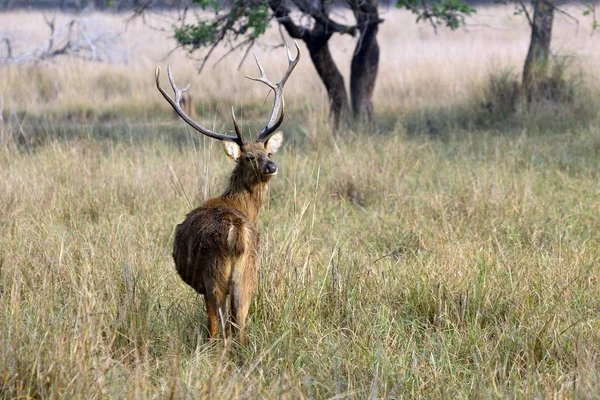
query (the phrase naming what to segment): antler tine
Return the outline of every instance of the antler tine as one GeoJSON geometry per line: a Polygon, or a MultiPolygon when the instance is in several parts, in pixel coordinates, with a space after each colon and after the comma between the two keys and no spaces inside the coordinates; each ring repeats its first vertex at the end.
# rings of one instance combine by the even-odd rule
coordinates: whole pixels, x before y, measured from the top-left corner
{"type": "Polygon", "coordinates": [[[226,140],[236,142],[238,145],[243,146],[244,142],[240,134],[236,131],[236,136],[233,136],[216,132],[202,126],[188,116],[182,108],[180,103],[182,94],[189,89],[190,85],[189,83],[185,88],[181,89],[177,87],[172,76],[170,65],[167,70],[169,81],[174,91],[175,99],[172,99],[160,85],[160,73],[161,69],[158,65],[155,70],[155,79],[157,88],[163,96],[181,118],[189,125],[197,131],[209,137],[219,140],[226,140]]]}
{"type": "Polygon", "coordinates": [[[188,83],[185,88],[181,89],[177,87],[172,76],[170,65],[169,64],[167,70],[168,74],[168,78],[171,85],[173,89],[175,95],[175,99],[174,101],[178,104],[179,104],[181,99],[181,95],[185,92],[190,88],[191,83],[188,83]]]}
{"type": "Polygon", "coordinates": [[[252,78],[248,77],[249,79],[262,82],[274,90],[274,99],[272,111],[267,124],[259,135],[257,140],[262,141],[266,141],[273,132],[283,123],[285,103],[284,105],[283,91],[284,85],[298,63],[301,55],[299,47],[296,41],[294,42],[297,52],[296,58],[292,59],[289,49],[286,43],[286,48],[288,60],[288,68],[280,81],[276,84],[271,83],[267,78],[262,66],[255,55],[255,58],[261,75],[260,78],[252,78]]]}
{"type": "Polygon", "coordinates": [[[234,108],[232,105],[231,110],[232,118],[234,126],[235,131],[238,139],[240,142],[244,143],[244,142],[241,131],[239,127],[235,116],[234,108]]]}
{"type": "Polygon", "coordinates": [[[281,86],[284,86],[291,73],[300,60],[300,50],[297,42],[294,39],[294,44],[297,51],[297,55],[295,59],[292,59],[292,58],[289,46],[288,47],[286,42],[286,48],[288,59],[288,69],[284,75],[280,82],[281,86]]]}
{"type": "Polygon", "coordinates": [[[264,68],[263,68],[255,54],[253,54],[254,57],[260,72],[260,77],[256,78],[255,77],[245,76],[247,78],[251,80],[261,82],[270,87],[271,89],[276,90],[276,85],[269,81],[265,73],[264,68]]]}

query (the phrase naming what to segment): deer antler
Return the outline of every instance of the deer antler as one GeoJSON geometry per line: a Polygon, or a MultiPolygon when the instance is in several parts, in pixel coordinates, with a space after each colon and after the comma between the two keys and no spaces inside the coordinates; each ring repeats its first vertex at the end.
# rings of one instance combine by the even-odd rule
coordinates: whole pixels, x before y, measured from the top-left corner
{"type": "Polygon", "coordinates": [[[298,63],[301,55],[299,47],[296,41],[294,41],[295,46],[297,51],[297,55],[295,59],[292,58],[289,48],[286,43],[286,48],[288,59],[288,68],[279,82],[275,84],[269,81],[262,66],[255,55],[255,58],[260,74],[258,78],[246,76],[248,79],[264,83],[266,85],[274,91],[274,99],[272,111],[267,124],[258,136],[257,140],[265,142],[276,129],[280,126],[283,121],[284,115],[284,106],[283,89],[287,80],[298,63]]]}
{"type": "MultiPolygon", "coordinates": [[[[287,80],[299,61],[301,53],[298,44],[294,41],[297,52],[296,58],[292,59],[290,51],[286,44],[286,48],[288,59],[288,68],[281,80],[275,84],[269,81],[262,66],[256,57],[255,58],[257,64],[260,72],[260,77],[256,78],[245,76],[249,79],[261,82],[265,84],[275,92],[273,107],[267,124],[259,134],[257,140],[265,143],[268,139],[282,123],[284,118],[284,106],[283,89],[287,80]]],[[[171,98],[160,85],[159,77],[161,69],[157,66],[155,70],[155,78],[157,87],[160,92],[177,113],[186,123],[199,132],[214,139],[232,141],[241,146],[245,144],[240,129],[236,120],[233,108],[232,109],[232,118],[236,136],[215,132],[200,125],[186,114],[181,105],[181,98],[183,93],[189,89],[190,84],[181,89],[176,86],[173,79],[170,67],[167,69],[169,81],[174,91],[175,99],[171,98]]]]}
{"type": "Polygon", "coordinates": [[[163,96],[167,101],[184,121],[193,128],[204,135],[215,139],[222,140],[232,141],[243,147],[244,143],[245,143],[243,139],[232,109],[232,116],[236,133],[236,136],[219,133],[206,128],[200,125],[186,114],[180,103],[182,94],[190,88],[190,83],[183,89],[178,88],[174,82],[170,67],[169,65],[167,70],[169,81],[174,91],[175,99],[171,98],[160,85],[159,78],[161,69],[157,66],[155,70],[155,78],[157,87],[163,96]]]}

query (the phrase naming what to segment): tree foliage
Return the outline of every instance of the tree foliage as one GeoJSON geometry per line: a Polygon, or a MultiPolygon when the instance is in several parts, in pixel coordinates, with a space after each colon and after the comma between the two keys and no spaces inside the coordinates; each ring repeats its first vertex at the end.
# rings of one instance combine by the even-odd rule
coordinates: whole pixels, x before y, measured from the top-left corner
{"type": "MultiPolygon", "coordinates": [[[[245,47],[247,52],[264,32],[272,21],[276,21],[292,38],[304,41],[308,49],[312,61],[328,93],[332,120],[335,127],[352,111],[353,117],[370,121],[373,114],[372,96],[376,81],[379,62],[379,47],[377,41],[378,25],[384,21],[379,17],[379,0],[347,0],[336,3],[330,0],[233,0],[227,9],[220,8],[219,0],[191,0],[203,10],[213,10],[208,14],[196,15],[196,20],[189,23],[187,7],[179,24],[174,27],[174,36],[178,43],[193,54],[203,48],[201,70],[218,44],[227,43],[231,51],[245,47]],[[337,67],[329,49],[328,40],[335,34],[345,34],[359,37],[352,56],[350,80],[350,103],[346,90],[343,76],[337,67]],[[345,7],[352,12],[354,22],[339,21],[341,13],[331,13],[335,7],[345,7]],[[299,15],[295,13],[294,9],[299,11],[299,15]]],[[[397,0],[396,7],[409,9],[417,16],[417,21],[429,21],[435,28],[442,25],[454,29],[464,24],[466,16],[476,11],[461,0],[397,0]]]]}
{"type": "Polygon", "coordinates": [[[411,0],[399,0],[396,4],[396,8],[404,8],[410,11],[417,16],[416,22],[425,21],[429,21],[434,27],[444,25],[452,29],[456,29],[465,23],[465,16],[469,16],[477,11],[465,2],[458,0],[445,0],[433,1],[411,0]]]}
{"type": "MultiPolygon", "coordinates": [[[[199,17],[191,23],[184,19],[183,23],[179,26],[174,27],[174,37],[180,45],[185,47],[191,52],[204,48],[209,48],[223,41],[238,42],[236,47],[250,45],[264,33],[273,19],[284,25],[290,20],[289,9],[283,13],[278,10],[284,7],[281,0],[235,0],[231,2],[230,8],[226,10],[220,9],[219,0],[192,0],[192,4],[197,4],[204,10],[212,10],[214,16],[208,17],[199,17]]],[[[409,10],[417,16],[416,22],[429,21],[434,27],[443,26],[456,29],[465,23],[465,17],[475,13],[475,9],[461,0],[398,0],[395,7],[409,10]]],[[[302,0],[294,0],[290,2],[299,9],[303,16],[308,18],[302,18],[299,28],[308,31],[315,22],[323,25],[330,34],[335,33],[355,35],[360,24],[348,25],[337,22],[329,17],[329,10],[335,5],[330,0],[310,2],[302,0]]],[[[348,0],[344,3],[351,9],[355,9],[360,6],[356,0],[348,0]]]]}
{"type": "Polygon", "coordinates": [[[213,10],[214,17],[207,19],[198,18],[194,23],[185,22],[174,28],[174,37],[181,46],[188,46],[191,52],[204,47],[208,47],[217,44],[223,40],[231,40],[236,41],[242,37],[244,44],[251,43],[262,35],[266,30],[272,18],[268,1],[262,0],[245,0],[232,2],[230,9],[225,12],[221,12],[218,0],[193,0],[192,3],[197,4],[204,10],[213,10]]]}

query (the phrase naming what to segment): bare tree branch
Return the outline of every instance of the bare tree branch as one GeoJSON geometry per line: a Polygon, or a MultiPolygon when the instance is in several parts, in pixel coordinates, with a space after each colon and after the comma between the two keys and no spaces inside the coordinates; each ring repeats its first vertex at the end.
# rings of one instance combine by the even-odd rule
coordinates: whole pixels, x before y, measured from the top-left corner
{"type": "Polygon", "coordinates": [[[254,46],[255,42],[253,41],[247,48],[238,66],[238,70],[240,70],[244,62],[253,46],[254,46]]]}
{"type": "MultiPolygon", "coordinates": [[[[237,44],[231,45],[228,51],[221,55],[214,64],[213,67],[217,66],[220,62],[232,53],[241,48],[247,45],[248,45],[248,48],[245,53],[248,53],[249,49],[254,45],[255,39],[246,39],[237,44]]],[[[238,70],[241,66],[241,62],[238,68],[238,70]]]]}
{"type": "Polygon", "coordinates": [[[0,58],[0,63],[15,63],[44,61],[59,56],[67,56],[85,59],[91,61],[103,61],[110,58],[109,54],[112,48],[108,43],[123,33],[118,33],[112,38],[108,38],[103,34],[94,36],[89,30],[83,19],[78,18],[74,18],[63,24],[58,24],[55,13],[51,19],[44,15],[44,20],[48,26],[50,31],[48,38],[37,48],[27,53],[16,56],[13,54],[9,38],[5,38],[1,40],[7,44],[8,54],[6,58],[0,58]]]}
{"type": "Polygon", "coordinates": [[[133,14],[128,18],[126,19],[126,23],[130,22],[138,17],[143,16],[147,10],[151,9],[155,2],[155,0],[147,0],[139,7],[135,9],[133,14]]]}
{"type": "Polygon", "coordinates": [[[526,7],[522,0],[519,0],[519,2],[520,6],[524,13],[531,28],[532,26],[533,28],[533,20],[526,7]]]}
{"type": "Polygon", "coordinates": [[[572,21],[575,22],[576,26],[576,35],[578,35],[579,31],[579,19],[575,17],[566,11],[553,4],[552,7],[553,5],[554,10],[563,15],[572,21]]]}
{"type": "Polygon", "coordinates": [[[283,4],[283,1],[279,0],[270,1],[270,7],[274,14],[276,19],[286,30],[291,37],[295,39],[307,40],[311,34],[310,30],[304,27],[295,24],[290,16],[291,11],[288,7],[283,4]]]}
{"type": "Polygon", "coordinates": [[[324,28],[326,33],[334,33],[349,34],[352,36],[356,36],[356,25],[352,26],[341,24],[328,17],[323,8],[313,6],[313,4],[304,0],[294,0],[294,4],[304,13],[311,16],[312,18],[324,28]]]}

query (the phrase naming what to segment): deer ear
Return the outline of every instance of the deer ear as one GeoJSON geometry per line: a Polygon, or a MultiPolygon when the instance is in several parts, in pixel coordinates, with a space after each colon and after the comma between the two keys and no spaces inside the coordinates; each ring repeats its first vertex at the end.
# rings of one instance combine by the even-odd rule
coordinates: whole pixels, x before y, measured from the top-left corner
{"type": "Polygon", "coordinates": [[[236,160],[240,157],[241,153],[241,151],[240,146],[236,143],[232,141],[228,140],[224,140],[223,142],[222,140],[223,148],[227,156],[234,160],[236,160]]]}
{"type": "Polygon", "coordinates": [[[282,144],[283,140],[283,132],[281,131],[277,131],[279,132],[274,133],[268,140],[265,145],[265,150],[269,153],[276,153],[282,144]]]}

